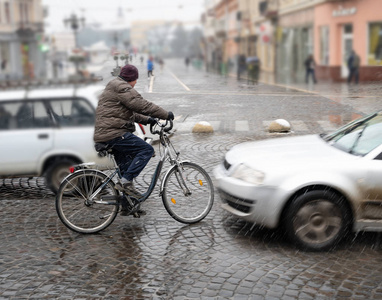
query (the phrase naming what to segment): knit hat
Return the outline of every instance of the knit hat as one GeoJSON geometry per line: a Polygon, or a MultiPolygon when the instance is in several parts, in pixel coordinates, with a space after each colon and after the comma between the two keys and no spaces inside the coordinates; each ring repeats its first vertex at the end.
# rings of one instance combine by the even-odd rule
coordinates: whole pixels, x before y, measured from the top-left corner
{"type": "Polygon", "coordinates": [[[122,67],[122,68],[120,72],[120,77],[128,82],[136,81],[135,80],[139,78],[138,69],[134,66],[129,64],[122,67]]]}

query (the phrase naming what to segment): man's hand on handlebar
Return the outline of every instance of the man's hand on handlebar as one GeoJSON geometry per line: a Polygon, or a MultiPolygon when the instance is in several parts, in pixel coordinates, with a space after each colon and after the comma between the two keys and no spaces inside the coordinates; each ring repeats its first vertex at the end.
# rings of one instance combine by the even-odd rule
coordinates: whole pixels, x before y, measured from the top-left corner
{"type": "Polygon", "coordinates": [[[167,120],[172,120],[170,121],[174,120],[174,116],[173,112],[169,111],[168,114],[167,120]]]}
{"type": "Polygon", "coordinates": [[[152,124],[150,121],[150,132],[153,134],[160,134],[160,131],[156,130],[154,130],[154,128],[156,125],[160,127],[164,132],[169,132],[173,127],[173,121],[169,119],[167,120],[163,123],[160,122],[160,119],[154,118],[149,118],[154,120],[152,124]]]}
{"type": "Polygon", "coordinates": [[[148,124],[152,125],[156,125],[157,124],[157,120],[155,118],[149,117],[148,122],[148,124]]]}

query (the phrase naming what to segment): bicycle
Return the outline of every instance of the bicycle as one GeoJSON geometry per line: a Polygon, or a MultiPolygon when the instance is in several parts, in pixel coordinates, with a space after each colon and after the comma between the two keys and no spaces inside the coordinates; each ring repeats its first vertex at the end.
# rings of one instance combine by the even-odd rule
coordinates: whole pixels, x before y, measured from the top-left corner
{"type": "Polygon", "coordinates": [[[114,162],[114,167],[109,175],[102,171],[97,169],[86,163],[71,167],[71,174],[64,178],[56,195],[56,210],[62,223],[73,231],[81,233],[95,233],[103,230],[113,223],[122,205],[135,217],[139,217],[138,211],[141,203],[148,199],[156,186],[166,160],[170,162],[170,166],[163,177],[160,186],[160,194],[165,208],[172,218],[182,223],[189,224],[197,223],[205,218],[211,210],[214,200],[214,188],[211,178],[203,168],[192,162],[180,160],[180,152],[176,151],[169,138],[170,131],[173,127],[173,121],[161,122],[157,119],[155,124],[150,126],[151,134],[159,134],[160,146],[164,147],[148,188],[139,199],[119,191],[115,188],[116,184],[121,184],[121,173],[112,153],[112,149],[105,144],[99,143],[97,150],[100,156],[108,156],[114,162]]]}

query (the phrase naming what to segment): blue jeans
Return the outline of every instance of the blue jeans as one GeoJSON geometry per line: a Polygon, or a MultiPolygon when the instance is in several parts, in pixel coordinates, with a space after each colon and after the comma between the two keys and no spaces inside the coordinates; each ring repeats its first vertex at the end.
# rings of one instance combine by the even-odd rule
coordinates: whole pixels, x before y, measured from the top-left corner
{"type": "Polygon", "coordinates": [[[152,156],[154,152],[153,147],[140,138],[133,134],[134,133],[126,132],[122,137],[118,137],[109,141],[104,142],[112,147],[113,154],[120,169],[122,177],[126,178],[129,181],[138,176],[145,167],[152,156]]]}

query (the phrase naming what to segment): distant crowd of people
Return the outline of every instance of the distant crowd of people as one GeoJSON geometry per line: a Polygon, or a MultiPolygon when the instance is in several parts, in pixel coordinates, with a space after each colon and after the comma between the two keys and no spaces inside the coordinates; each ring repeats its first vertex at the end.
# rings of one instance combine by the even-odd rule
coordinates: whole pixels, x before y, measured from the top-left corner
{"type": "MultiPolygon", "coordinates": [[[[239,81],[245,72],[248,83],[258,83],[261,70],[261,62],[258,56],[255,55],[247,58],[245,55],[239,55],[237,61],[236,69],[237,71],[237,78],[239,81]]],[[[359,80],[360,58],[353,49],[347,60],[348,75],[347,80],[349,84],[353,82],[358,84],[359,80]]],[[[305,81],[308,85],[309,82],[317,83],[316,70],[316,63],[313,55],[310,53],[304,61],[305,75],[305,81]]],[[[149,55],[147,62],[147,74],[148,78],[154,75],[154,63],[158,63],[162,72],[164,66],[164,62],[162,58],[149,55]]],[[[223,68],[222,63],[218,63],[219,70],[223,74],[229,73],[235,65],[232,60],[228,60],[224,71],[223,68]]],[[[191,58],[187,56],[184,60],[184,63],[187,69],[191,62],[191,58]]],[[[140,62],[142,66],[144,61],[144,57],[140,55],[140,62]]]]}

